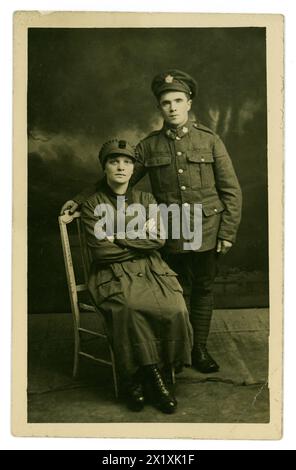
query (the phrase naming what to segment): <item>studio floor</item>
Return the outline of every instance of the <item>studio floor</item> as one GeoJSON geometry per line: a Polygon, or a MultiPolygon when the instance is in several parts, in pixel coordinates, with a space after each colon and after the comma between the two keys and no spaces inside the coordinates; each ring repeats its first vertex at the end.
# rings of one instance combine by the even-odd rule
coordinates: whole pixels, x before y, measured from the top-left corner
{"type": "MultiPolygon", "coordinates": [[[[214,374],[203,374],[188,368],[176,376],[176,394],[178,401],[178,409],[174,415],[165,415],[148,403],[140,413],[129,411],[123,401],[115,399],[111,371],[109,367],[98,365],[81,357],[79,374],[75,380],[72,376],[73,356],[73,331],[71,314],[29,314],[28,395],[28,422],[33,423],[146,423],[150,422],[195,423],[267,423],[269,419],[268,358],[269,309],[253,309],[216,310],[214,314],[208,348],[220,365],[220,371],[214,374]]],[[[83,321],[93,327],[99,321],[96,314],[86,313],[83,321]]],[[[99,346],[89,343],[90,349],[99,346]]]]}

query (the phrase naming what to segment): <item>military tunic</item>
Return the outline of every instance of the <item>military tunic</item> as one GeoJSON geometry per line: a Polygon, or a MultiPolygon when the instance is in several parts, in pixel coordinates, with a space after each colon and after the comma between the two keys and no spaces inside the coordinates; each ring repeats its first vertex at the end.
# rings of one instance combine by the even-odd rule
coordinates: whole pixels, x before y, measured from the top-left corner
{"type": "MultiPolygon", "coordinates": [[[[191,218],[193,218],[193,204],[202,204],[202,245],[198,251],[206,251],[214,248],[217,242],[217,238],[235,242],[237,230],[240,222],[241,212],[241,190],[230,158],[224,145],[219,137],[208,128],[200,124],[191,121],[176,131],[165,126],[159,131],[153,132],[146,138],[140,142],[137,148],[138,154],[138,160],[130,184],[134,184],[148,171],[153,193],[158,203],[163,203],[168,205],[172,203],[190,205],[191,218]]],[[[167,251],[177,253],[184,252],[184,239],[172,240],[170,238],[166,246],[167,251]]]]}
{"type": "MultiPolygon", "coordinates": [[[[100,191],[92,195],[82,206],[82,220],[86,228],[87,240],[94,260],[89,279],[89,289],[96,305],[105,316],[112,337],[117,364],[122,372],[127,375],[134,374],[140,366],[152,364],[168,365],[172,364],[177,367],[191,364],[192,331],[182,293],[182,289],[175,274],[162,259],[157,250],[164,244],[159,235],[159,225],[156,239],[116,239],[114,243],[106,239],[98,240],[94,234],[94,227],[98,219],[94,213],[95,207],[99,204],[112,204],[116,210],[116,195],[103,183],[100,191]]],[[[140,203],[146,208],[155,201],[151,194],[138,191],[132,189],[128,194],[125,204],[140,203]]]]}

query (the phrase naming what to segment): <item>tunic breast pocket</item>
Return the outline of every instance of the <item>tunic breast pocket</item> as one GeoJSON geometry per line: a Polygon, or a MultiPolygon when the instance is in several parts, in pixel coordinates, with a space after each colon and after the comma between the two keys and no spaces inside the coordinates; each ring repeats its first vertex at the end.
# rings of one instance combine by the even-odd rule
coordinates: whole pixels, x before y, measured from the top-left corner
{"type": "Polygon", "coordinates": [[[168,189],[166,186],[170,178],[169,174],[171,169],[171,156],[169,152],[154,152],[145,162],[145,166],[148,168],[151,185],[154,191],[158,192],[159,191],[164,191],[168,189]]]}
{"type": "Polygon", "coordinates": [[[200,149],[194,149],[187,152],[187,158],[190,163],[190,167],[191,185],[192,189],[204,187],[210,187],[215,186],[215,180],[213,168],[214,158],[211,150],[199,148],[200,149]]]}

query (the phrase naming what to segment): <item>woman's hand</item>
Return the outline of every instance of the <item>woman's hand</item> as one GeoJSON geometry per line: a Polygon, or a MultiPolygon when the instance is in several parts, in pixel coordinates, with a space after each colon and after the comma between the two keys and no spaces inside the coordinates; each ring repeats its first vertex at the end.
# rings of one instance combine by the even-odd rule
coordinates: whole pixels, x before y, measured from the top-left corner
{"type": "Polygon", "coordinates": [[[145,223],[143,229],[149,233],[150,232],[156,232],[157,228],[155,219],[151,218],[152,219],[148,219],[145,223]]]}

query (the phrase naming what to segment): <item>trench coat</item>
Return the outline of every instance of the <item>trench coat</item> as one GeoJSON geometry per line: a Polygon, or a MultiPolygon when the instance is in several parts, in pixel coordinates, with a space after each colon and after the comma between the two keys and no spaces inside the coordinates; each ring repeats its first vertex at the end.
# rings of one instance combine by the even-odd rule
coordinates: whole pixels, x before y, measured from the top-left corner
{"type": "MultiPolygon", "coordinates": [[[[95,208],[101,204],[111,204],[116,214],[118,208],[116,197],[106,183],[101,186],[101,191],[95,193],[82,205],[81,214],[93,260],[88,284],[89,290],[97,307],[105,317],[113,344],[117,365],[122,375],[129,376],[137,372],[139,367],[154,364],[161,366],[174,365],[178,370],[184,365],[191,365],[192,331],[181,287],[177,279],[177,275],[162,259],[158,251],[166,241],[160,238],[159,218],[157,221],[156,237],[142,239],[116,238],[114,242],[96,237],[94,230],[99,217],[95,213],[95,208]]],[[[157,204],[151,194],[129,189],[124,202],[125,208],[134,203],[139,203],[148,208],[148,204],[157,204]]]]}
{"type": "MultiPolygon", "coordinates": [[[[216,247],[217,239],[228,240],[234,244],[241,218],[242,196],[240,186],[231,159],[221,138],[209,128],[196,121],[188,121],[185,126],[175,132],[164,124],[162,129],[155,131],[150,134],[139,143],[136,150],[137,156],[134,172],[130,181],[131,186],[135,185],[145,174],[149,175],[153,195],[159,204],[173,204],[190,206],[190,224],[194,225],[194,204],[202,204],[202,245],[196,251],[207,251],[216,247]]],[[[177,240],[169,234],[165,248],[166,252],[179,253],[185,252],[184,245],[185,239],[181,235],[177,240]]],[[[79,205],[101,185],[99,181],[96,185],[91,185],[73,198],[79,205]]]]}

